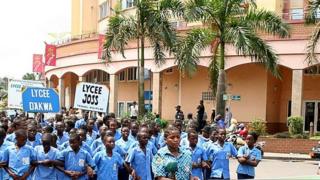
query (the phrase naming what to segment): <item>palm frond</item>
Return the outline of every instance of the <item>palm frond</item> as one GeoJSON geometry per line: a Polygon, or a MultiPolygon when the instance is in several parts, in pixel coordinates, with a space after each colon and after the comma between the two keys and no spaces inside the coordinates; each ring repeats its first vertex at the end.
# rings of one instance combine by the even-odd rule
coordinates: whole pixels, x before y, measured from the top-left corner
{"type": "Polygon", "coordinates": [[[170,18],[175,17],[182,17],[184,13],[185,8],[183,3],[179,0],[161,0],[159,3],[159,12],[160,12],[162,17],[170,18]]]}
{"type": "Polygon", "coordinates": [[[279,35],[279,37],[283,38],[288,37],[290,36],[289,27],[287,23],[282,22],[282,19],[273,12],[262,10],[251,9],[247,12],[246,16],[240,18],[241,23],[248,23],[253,29],[257,29],[268,33],[274,35],[279,35]]]}
{"type": "Polygon", "coordinates": [[[252,60],[253,61],[261,63],[269,70],[270,70],[273,75],[277,77],[281,77],[280,76],[278,69],[277,61],[278,57],[274,51],[273,51],[272,47],[268,45],[258,36],[254,33],[250,27],[244,26],[243,26],[237,22],[233,22],[226,35],[226,39],[230,42],[236,47],[237,53],[237,54],[241,54],[245,56],[250,56],[252,60]]]}
{"type": "Polygon", "coordinates": [[[133,16],[127,17],[121,15],[117,15],[112,17],[109,20],[109,27],[106,33],[106,42],[104,45],[104,49],[106,53],[107,58],[110,60],[111,56],[111,51],[114,50],[121,53],[124,58],[125,58],[124,51],[125,46],[127,45],[128,41],[136,38],[137,36],[137,28],[136,21],[133,16]]]}
{"type": "Polygon", "coordinates": [[[307,61],[309,65],[311,65],[315,63],[318,63],[318,60],[316,56],[315,50],[320,37],[320,22],[318,22],[315,27],[315,28],[307,45],[307,52],[306,61],[307,61]]]}
{"type": "Polygon", "coordinates": [[[212,30],[208,29],[194,29],[189,32],[188,33],[186,37],[178,43],[177,47],[178,49],[175,53],[176,60],[175,62],[180,70],[181,71],[186,71],[190,74],[191,74],[196,71],[197,64],[199,63],[199,58],[201,51],[211,44],[211,42],[215,39],[216,35],[212,30]]]}
{"type": "Polygon", "coordinates": [[[319,13],[320,4],[320,0],[309,0],[308,3],[307,8],[307,12],[305,17],[307,25],[308,24],[312,24],[316,23],[317,19],[318,11],[319,13]]]}
{"type": "Polygon", "coordinates": [[[208,15],[208,10],[207,8],[211,6],[208,6],[208,1],[206,0],[189,0],[185,2],[185,12],[184,17],[187,22],[200,21],[204,21],[208,15]]]}

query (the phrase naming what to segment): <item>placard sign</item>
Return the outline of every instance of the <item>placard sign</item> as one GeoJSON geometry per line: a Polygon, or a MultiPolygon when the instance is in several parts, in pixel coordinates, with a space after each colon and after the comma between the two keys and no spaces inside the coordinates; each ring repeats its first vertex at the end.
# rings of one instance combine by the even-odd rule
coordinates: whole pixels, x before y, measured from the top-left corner
{"type": "Polygon", "coordinates": [[[11,108],[19,109],[23,109],[22,98],[22,90],[27,87],[44,87],[44,83],[39,81],[18,80],[17,80],[10,80],[8,84],[8,107],[11,108]]]}
{"type": "Polygon", "coordinates": [[[106,112],[107,110],[108,103],[109,91],[106,86],[90,83],[86,83],[82,82],[77,84],[75,97],[74,106],[76,108],[92,111],[101,112],[106,112]]]}
{"type": "Polygon", "coordinates": [[[54,89],[50,88],[33,88],[29,87],[24,90],[22,94],[23,104],[23,110],[26,112],[31,112],[50,113],[56,113],[60,111],[59,96],[57,92],[54,89]]]}

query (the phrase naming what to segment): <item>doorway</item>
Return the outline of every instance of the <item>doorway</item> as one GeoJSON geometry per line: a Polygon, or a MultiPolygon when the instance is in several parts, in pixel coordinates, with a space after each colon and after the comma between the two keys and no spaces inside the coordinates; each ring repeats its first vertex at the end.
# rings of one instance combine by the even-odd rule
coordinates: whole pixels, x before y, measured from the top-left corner
{"type": "Polygon", "coordinates": [[[304,104],[304,131],[310,131],[310,124],[312,121],[314,128],[314,132],[320,132],[320,101],[306,101],[304,104]]]}

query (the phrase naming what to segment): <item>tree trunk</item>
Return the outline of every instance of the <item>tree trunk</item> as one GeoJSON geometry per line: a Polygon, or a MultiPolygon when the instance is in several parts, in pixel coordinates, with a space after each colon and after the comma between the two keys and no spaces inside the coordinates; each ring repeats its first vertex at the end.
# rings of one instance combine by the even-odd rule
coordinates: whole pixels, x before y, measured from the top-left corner
{"type": "Polygon", "coordinates": [[[225,110],[225,101],[223,100],[223,96],[226,92],[226,76],[224,68],[224,61],[225,45],[224,41],[221,41],[220,56],[220,66],[218,80],[217,86],[216,101],[216,112],[217,116],[219,114],[223,116],[224,118],[225,110]]]}
{"type": "Polygon", "coordinates": [[[145,105],[144,101],[144,37],[145,39],[144,35],[142,35],[140,41],[141,39],[141,54],[140,65],[138,69],[139,69],[139,80],[138,101],[139,112],[139,116],[143,116],[145,112],[144,105],[145,105]]]}

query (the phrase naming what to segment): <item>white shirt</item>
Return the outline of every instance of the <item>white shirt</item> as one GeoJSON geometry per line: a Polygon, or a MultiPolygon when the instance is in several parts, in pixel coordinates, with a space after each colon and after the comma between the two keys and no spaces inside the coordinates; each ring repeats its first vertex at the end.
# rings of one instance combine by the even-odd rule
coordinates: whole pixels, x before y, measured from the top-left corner
{"type": "Polygon", "coordinates": [[[130,108],[130,116],[138,116],[138,105],[131,105],[130,108]]]}

